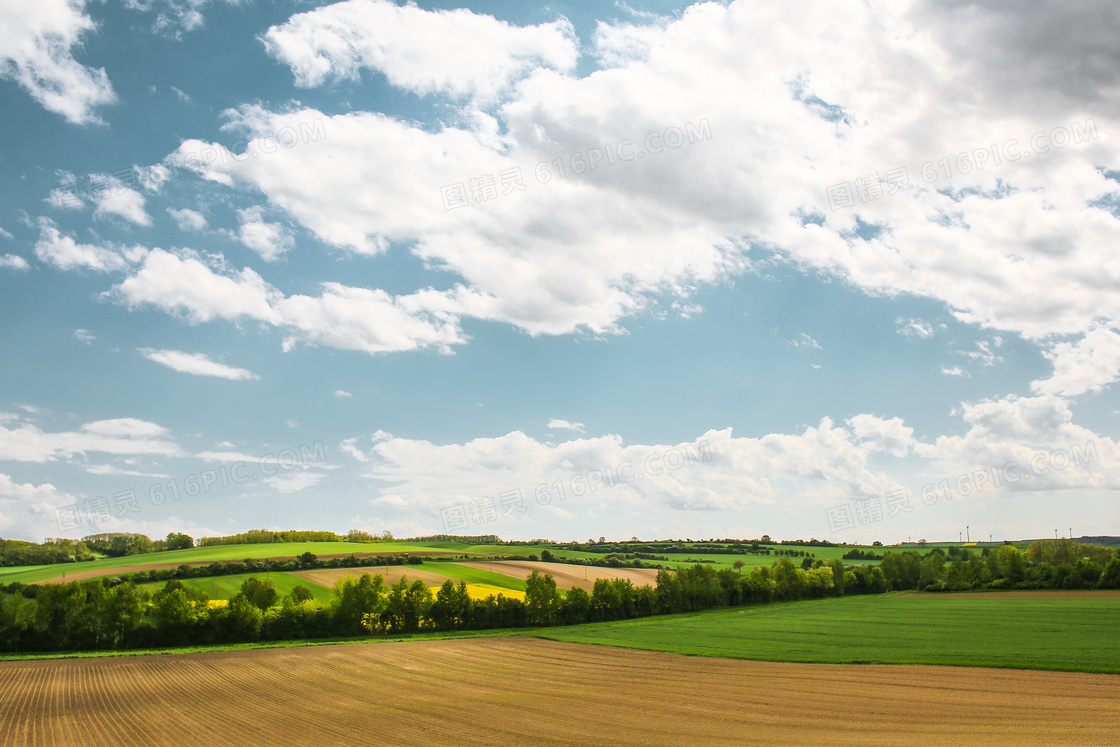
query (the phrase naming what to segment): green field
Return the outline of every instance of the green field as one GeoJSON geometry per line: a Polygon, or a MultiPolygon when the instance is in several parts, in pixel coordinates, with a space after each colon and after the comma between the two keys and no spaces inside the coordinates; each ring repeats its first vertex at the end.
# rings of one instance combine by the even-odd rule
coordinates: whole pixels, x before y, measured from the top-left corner
{"type": "MultiPolygon", "coordinates": [[[[426,571],[443,574],[456,579],[460,579],[468,583],[479,583],[522,592],[526,590],[526,585],[523,580],[504,575],[499,573],[467,567],[457,563],[437,562],[426,562],[416,568],[426,571]]],[[[501,561],[496,561],[496,566],[501,561]]]]}
{"type": "MultiPolygon", "coordinates": [[[[186,587],[197,589],[207,594],[213,600],[227,600],[240,591],[241,585],[250,577],[271,581],[278,594],[283,597],[290,593],[297,585],[302,585],[311,591],[317,601],[324,605],[328,604],[333,596],[331,590],[288,573],[252,573],[200,578],[184,579],[180,582],[186,587]]],[[[163,588],[167,582],[152,582],[139,585],[138,588],[149,593],[153,593],[163,588]]]]}
{"type": "Polygon", "coordinates": [[[849,597],[749,607],[539,630],[537,634],[554,640],[611,645],[694,655],[787,662],[921,664],[1021,668],[1120,673],[1120,598],[957,598],[910,594],[890,594],[878,596],[849,597]]]}
{"type": "Polygon", "coordinates": [[[19,582],[32,583],[58,577],[64,573],[71,574],[90,571],[125,572],[131,567],[154,564],[202,563],[251,559],[293,558],[308,551],[318,556],[371,553],[444,552],[450,555],[488,552],[484,550],[476,550],[466,545],[450,545],[445,547],[399,542],[368,543],[328,542],[307,542],[303,543],[282,543],[223,545],[153,553],[85,562],[0,569],[4,572],[0,577],[3,583],[19,582]]]}
{"type": "MultiPolygon", "coordinates": [[[[448,542],[415,543],[405,542],[354,543],[346,542],[306,542],[302,543],[280,543],[224,545],[169,551],[117,558],[106,558],[88,562],[0,568],[0,583],[34,583],[71,574],[99,571],[107,575],[126,572],[137,566],[160,564],[204,563],[236,560],[291,558],[307,552],[320,556],[372,553],[438,552],[449,557],[466,555],[496,555],[526,557],[548,548],[562,557],[591,559],[603,557],[603,553],[576,552],[558,549],[549,545],[470,545],[448,542]]],[[[756,566],[773,564],[778,557],[761,555],[707,554],[699,550],[680,553],[656,553],[668,557],[669,561],[649,561],[675,567],[690,565],[689,560],[711,560],[714,568],[731,568],[735,560],[743,560],[748,570],[756,566]]],[[[785,546],[786,549],[803,549],[823,560],[838,558],[854,546],[828,547],[807,547],[785,546]]],[[[844,561],[852,565],[868,564],[875,561],[844,561]]],[[[802,558],[789,558],[799,566],[802,558]]],[[[878,553],[886,548],[874,548],[878,553]]]]}

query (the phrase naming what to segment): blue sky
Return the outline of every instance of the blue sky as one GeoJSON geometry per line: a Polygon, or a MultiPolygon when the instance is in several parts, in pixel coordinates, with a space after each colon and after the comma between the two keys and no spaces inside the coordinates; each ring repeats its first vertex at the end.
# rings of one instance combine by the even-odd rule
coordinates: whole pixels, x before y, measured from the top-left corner
{"type": "Polygon", "coordinates": [[[262,527],[499,535],[508,538],[814,537],[855,543],[958,536],[1005,538],[1120,533],[1117,380],[1120,376],[1120,151],[1120,60],[1114,47],[1120,12],[1104,1],[1070,10],[1051,3],[822,3],[810,14],[776,3],[528,3],[260,2],[224,0],[49,0],[0,7],[0,535],[28,539],[118,531],[205,536],[262,527]]]}

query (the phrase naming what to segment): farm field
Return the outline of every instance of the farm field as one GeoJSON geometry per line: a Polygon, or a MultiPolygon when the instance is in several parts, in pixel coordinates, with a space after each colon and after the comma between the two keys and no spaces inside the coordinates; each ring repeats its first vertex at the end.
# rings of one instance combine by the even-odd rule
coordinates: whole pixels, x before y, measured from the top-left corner
{"type": "Polygon", "coordinates": [[[222,545],[104,559],[86,562],[27,567],[3,570],[12,572],[1,575],[4,583],[19,581],[25,583],[60,580],[64,573],[68,581],[153,567],[175,567],[181,564],[201,564],[219,561],[290,558],[309,552],[319,556],[375,555],[408,553],[442,556],[472,554],[466,545],[444,548],[412,543],[293,542],[285,543],[222,545]]]}
{"type": "Polygon", "coordinates": [[[470,567],[469,563],[453,562],[425,563],[421,565],[389,566],[373,566],[357,568],[333,569],[317,569],[293,572],[294,576],[330,589],[339,578],[357,578],[365,573],[382,576],[388,584],[396,583],[403,576],[410,580],[421,579],[430,586],[439,586],[449,579],[455,582],[463,581],[469,584],[484,584],[513,591],[524,592],[525,582],[507,575],[478,568],[470,567]]]}
{"type": "Polygon", "coordinates": [[[1113,744],[1120,725],[1120,678],[1091,674],[904,666],[842,666],[735,661],[519,638],[491,638],[113,658],[0,663],[0,743],[19,746],[49,744],[118,745],[181,744],[185,735],[203,735],[208,745],[438,744],[645,745],[689,745],[717,743],[894,745],[900,743],[1014,745],[1025,743],[1113,744]]]}
{"type": "Polygon", "coordinates": [[[611,645],[695,655],[789,662],[914,664],[1027,668],[1120,674],[1120,636],[1115,634],[1120,615],[1120,597],[1048,595],[1041,592],[1025,596],[902,594],[848,597],[757,606],[541,630],[538,634],[554,640],[611,645]]]}
{"type": "MultiPolygon", "coordinates": [[[[307,580],[294,573],[249,573],[223,576],[183,579],[179,582],[184,586],[205,592],[212,600],[227,600],[239,591],[242,584],[250,577],[271,581],[278,594],[282,597],[287,595],[299,584],[310,590],[316,600],[325,605],[331,601],[332,593],[330,589],[307,580]]],[[[153,593],[163,588],[166,582],[151,582],[138,585],[141,590],[153,593]]]]}
{"type": "Polygon", "coordinates": [[[628,579],[636,586],[646,585],[655,586],[657,571],[652,569],[636,569],[583,566],[559,563],[524,561],[505,561],[490,563],[479,561],[468,561],[454,564],[485,571],[492,567],[495,574],[500,574],[524,581],[535,570],[543,574],[547,573],[553,576],[559,589],[566,591],[571,588],[576,587],[591,591],[597,578],[614,579],[628,579]]]}

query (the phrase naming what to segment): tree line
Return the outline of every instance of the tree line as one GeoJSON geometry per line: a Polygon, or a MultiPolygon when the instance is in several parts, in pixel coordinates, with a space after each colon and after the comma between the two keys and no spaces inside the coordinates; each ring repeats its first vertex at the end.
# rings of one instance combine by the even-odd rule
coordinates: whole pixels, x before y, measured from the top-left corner
{"type": "Polygon", "coordinates": [[[380,574],[341,579],[335,586],[330,604],[322,605],[302,586],[281,598],[271,583],[252,576],[226,604],[211,602],[205,594],[173,578],[154,594],[146,595],[132,580],[113,584],[110,578],[37,586],[34,601],[19,594],[7,594],[0,604],[0,648],[6,651],[82,650],[194,645],[240,642],[518,627],[593,622],[777,601],[886,591],[886,580],[877,568],[847,568],[839,561],[805,571],[784,557],[770,567],[757,567],[748,575],[703,565],[659,571],[655,585],[634,586],[631,581],[598,579],[590,593],[575,587],[562,596],[552,575],[535,572],[529,577],[524,601],[501,595],[472,600],[465,583],[446,582],[434,594],[423,581],[404,578],[389,586],[380,574]]]}
{"type": "Polygon", "coordinates": [[[952,591],[980,588],[1120,589],[1120,550],[1082,545],[1065,540],[1047,540],[1033,543],[1024,553],[1010,545],[978,553],[954,547],[945,552],[888,552],[879,566],[846,566],[842,560],[815,561],[803,569],[784,556],[770,566],[757,566],[744,576],[741,569],[717,569],[699,564],[674,571],[660,569],[654,585],[635,586],[628,580],[597,579],[591,593],[575,587],[561,596],[552,575],[534,572],[527,581],[524,601],[504,596],[471,599],[465,583],[445,582],[434,594],[423,581],[404,578],[389,586],[380,574],[340,579],[328,604],[321,604],[302,586],[281,598],[270,581],[251,576],[226,604],[218,603],[174,578],[153,594],[146,594],[134,582],[108,578],[21,588],[35,594],[7,593],[0,600],[0,650],[9,651],[86,650],[188,645],[573,624],[696,611],[732,606],[903,590],[952,591]]]}

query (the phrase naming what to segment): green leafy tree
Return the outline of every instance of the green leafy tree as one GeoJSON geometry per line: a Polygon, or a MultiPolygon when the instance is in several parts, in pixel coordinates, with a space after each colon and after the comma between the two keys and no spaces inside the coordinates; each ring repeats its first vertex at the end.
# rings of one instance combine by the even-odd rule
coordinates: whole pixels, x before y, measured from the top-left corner
{"type": "Polygon", "coordinates": [[[264,616],[262,610],[243,594],[239,592],[233,596],[219,617],[219,626],[225,641],[254,641],[259,638],[264,616]]]}
{"type": "MultiPolygon", "coordinates": [[[[580,624],[587,621],[590,611],[591,598],[587,591],[578,587],[573,587],[568,592],[561,605],[561,617],[565,624],[580,624]]],[[[655,596],[655,600],[659,602],[659,598],[655,596]]]]}
{"type": "Polygon", "coordinates": [[[467,628],[469,620],[471,607],[471,600],[465,582],[460,581],[458,585],[448,579],[439,589],[429,611],[429,615],[436,627],[441,630],[449,630],[467,628]]]}
{"type": "Polygon", "coordinates": [[[347,578],[338,579],[334,591],[334,598],[331,605],[332,613],[339,630],[345,634],[359,634],[363,631],[362,620],[368,614],[380,615],[384,611],[386,602],[385,597],[386,588],[384,578],[379,574],[375,576],[365,573],[359,579],[347,578]]]}
{"type": "Polygon", "coordinates": [[[254,606],[263,611],[277,604],[279,596],[271,580],[262,580],[255,577],[250,577],[243,582],[240,591],[254,606]]]}
{"type": "Polygon", "coordinates": [[[289,593],[286,598],[291,599],[294,603],[299,604],[305,602],[314,600],[314,596],[310,589],[302,585],[297,585],[289,593]]]}
{"type": "Polygon", "coordinates": [[[103,620],[105,634],[113,647],[123,647],[139,624],[143,614],[143,605],[138,587],[133,583],[125,582],[112,587],[106,594],[103,602],[105,610],[103,620]]]}
{"type": "Polygon", "coordinates": [[[733,568],[738,572],[741,577],[742,574],[742,568],[747,564],[741,559],[736,559],[733,564],[733,568]]]}
{"type": "Polygon", "coordinates": [[[526,581],[526,588],[525,603],[528,621],[532,625],[551,625],[559,612],[561,607],[560,595],[554,577],[550,574],[542,574],[534,569],[526,581]]]}
{"type": "Polygon", "coordinates": [[[166,540],[166,549],[170,550],[189,549],[194,547],[194,539],[188,535],[181,533],[168,533],[166,540]]]}

